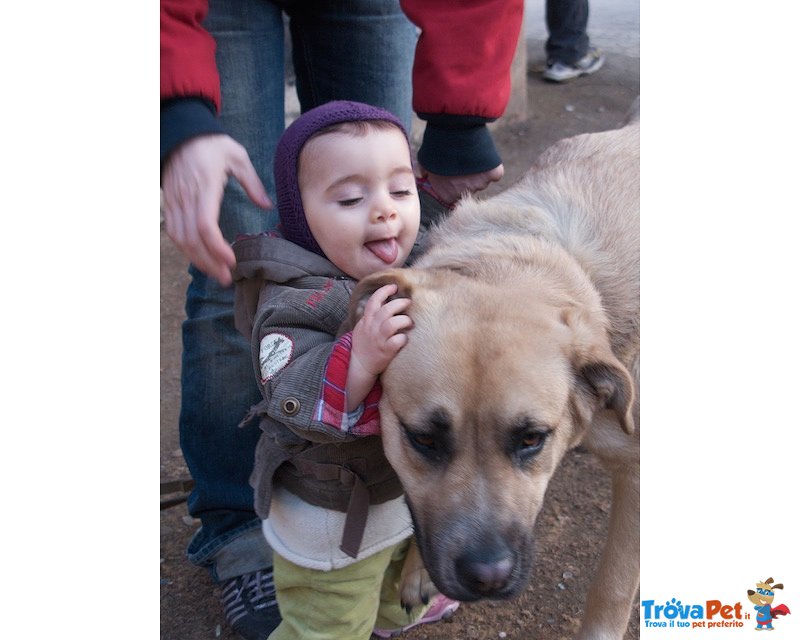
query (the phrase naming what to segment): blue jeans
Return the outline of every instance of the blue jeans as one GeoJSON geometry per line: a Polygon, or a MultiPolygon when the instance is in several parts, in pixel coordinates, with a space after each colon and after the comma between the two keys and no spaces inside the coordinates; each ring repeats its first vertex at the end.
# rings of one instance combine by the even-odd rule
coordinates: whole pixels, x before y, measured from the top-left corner
{"type": "Polygon", "coordinates": [[[585,56],[589,48],[589,38],[587,34],[587,29],[589,13],[589,0],[546,0],[546,20],[548,31],[548,39],[545,46],[548,62],[561,62],[568,65],[573,64],[585,56]]]}
{"type": "MultiPolygon", "coordinates": [[[[274,197],[272,163],[275,147],[284,127],[284,10],[289,17],[298,97],[303,111],[333,99],[353,99],[389,109],[411,127],[411,72],[417,32],[399,8],[398,0],[328,0],[273,3],[266,0],[211,0],[205,27],[215,36],[222,91],[221,123],[228,133],[245,147],[268,192],[274,197]]],[[[179,425],[182,451],[196,485],[188,501],[189,513],[201,520],[201,527],[190,543],[187,553],[192,563],[209,568],[214,579],[220,581],[271,566],[271,551],[261,533],[260,523],[253,509],[253,491],[248,483],[260,430],[255,423],[241,429],[237,426],[251,406],[260,400],[248,341],[233,328],[233,288],[225,289],[190,265],[191,282],[187,291],[186,320],[183,326],[182,399],[179,425]]],[[[257,233],[277,226],[277,211],[264,211],[251,203],[240,185],[232,179],[225,190],[219,225],[229,242],[241,233],[257,233]]]]}

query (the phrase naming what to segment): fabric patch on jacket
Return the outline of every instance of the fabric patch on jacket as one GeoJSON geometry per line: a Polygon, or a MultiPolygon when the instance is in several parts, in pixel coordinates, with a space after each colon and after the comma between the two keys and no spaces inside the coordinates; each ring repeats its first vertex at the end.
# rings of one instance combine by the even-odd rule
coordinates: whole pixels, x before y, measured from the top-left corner
{"type": "Polygon", "coordinates": [[[294,343],[288,336],[278,333],[272,333],[264,336],[260,341],[259,356],[259,361],[262,384],[274,377],[277,373],[287,366],[291,358],[294,348],[294,343]]]}

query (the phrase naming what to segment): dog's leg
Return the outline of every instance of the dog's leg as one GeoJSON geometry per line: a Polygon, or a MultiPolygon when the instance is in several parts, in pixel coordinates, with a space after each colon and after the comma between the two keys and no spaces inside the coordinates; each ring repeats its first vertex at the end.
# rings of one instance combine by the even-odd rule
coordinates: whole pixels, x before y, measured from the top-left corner
{"type": "Polygon", "coordinates": [[[616,466],[612,471],[612,504],[608,536],[599,567],[588,594],[586,611],[578,637],[583,640],[609,640],[622,638],[627,628],[639,583],[639,467],[638,463],[616,466]]]}
{"type": "Polygon", "coordinates": [[[425,567],[416,541],[412,538],[401,572],[399,590],[402,606],[409,609],[429,602],[430,598],[438,592],[425,567]]]}

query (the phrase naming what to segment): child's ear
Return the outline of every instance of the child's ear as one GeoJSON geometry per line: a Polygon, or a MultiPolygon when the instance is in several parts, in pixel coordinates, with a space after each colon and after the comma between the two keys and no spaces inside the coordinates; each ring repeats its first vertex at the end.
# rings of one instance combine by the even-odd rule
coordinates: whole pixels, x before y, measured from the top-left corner
{"type": "Polygon", "coordinates": [[[406,298],[413,298],[414,284],[416,280],[414,269],[397,268],[384,271],[365,277],[358,283],[351,296],[347,318],[339,329],[339,335],[351,330],[362,316],[364,307],[370,296],[381,287],[388,284],[397,284],[397,292],[390,299],[401,297],[406,298]]]}

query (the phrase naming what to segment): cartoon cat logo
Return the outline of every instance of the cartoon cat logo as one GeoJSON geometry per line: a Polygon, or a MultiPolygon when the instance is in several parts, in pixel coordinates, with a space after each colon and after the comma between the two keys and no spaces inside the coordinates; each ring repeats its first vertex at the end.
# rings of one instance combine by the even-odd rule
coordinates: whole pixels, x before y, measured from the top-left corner
{"type": "Polygon", "coordinates": [[[773,619],[781,615],[791,614],[789,608],[785,605],[780,605],[776,607],[772,607],[772,603],[774,599],[774,589],[784,589],[783,583],[773,584],[773,578],[769,577],[766,581],[756,583],[756,591],[747,589],[748,599],[757,606],[754,607],[757,612],[757,630],[774,630],[772,623],[773,619]]]}

